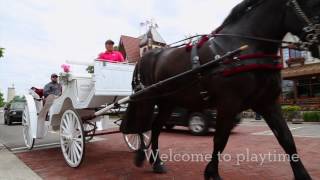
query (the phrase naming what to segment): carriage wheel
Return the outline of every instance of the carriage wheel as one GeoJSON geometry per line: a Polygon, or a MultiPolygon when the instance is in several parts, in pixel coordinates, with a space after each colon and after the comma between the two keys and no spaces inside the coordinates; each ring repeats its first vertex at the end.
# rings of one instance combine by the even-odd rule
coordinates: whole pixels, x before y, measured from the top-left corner
{"type": "Polygon", "coordinates": [[[32,138],[31,130],[30,127],[31,127],[30,122],[30,118],[29,109],[27,105],[28,104],[26,104],[24,109],[22,117],[23,133],[24,141],[26,146],[30,151],[33,148],[35,140],[35,138],[32,138]]]}
{"type": "Polygon", "coordinates": [[[83,125],[79,115],[73,110],[68,109],[70,110],[66,110],[62,116],[60,127],[60,137],[61,149],[64,157],[67,163],[70,167],[78,167],[81,163],[83,159],[85,152],[85,138],[83,129],[83,125]]]}
{"type": "MultiPolygon", "coordinates": [[[[123,134],[124,138],[125,141],[127,145],[131,151],[135,151],[139,149],[141,142],[138,134],[123,134]]],[[[151,142],[151,131],[146,131],[148,132],[143,133],[144,141],[145,144],[147,148],[148,148],[151,142]]]]}
{"type": "Polygon", "coordinates": [[[88,142],[93,139],[94,136],[97,128],[96,122],[87,122],[83,123],[83,124],[85,135],[85,142],[88,142]]]}

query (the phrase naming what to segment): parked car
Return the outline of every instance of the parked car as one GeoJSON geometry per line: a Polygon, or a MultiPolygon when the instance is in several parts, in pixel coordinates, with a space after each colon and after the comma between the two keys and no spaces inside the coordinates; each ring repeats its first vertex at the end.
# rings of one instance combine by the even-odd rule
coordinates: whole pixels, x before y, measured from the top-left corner
{"type": "MultiPolygon", "coordinates": [[[[199,112],[191,111],[187,109],[179,107],[177,107],[173,112],[171,115],[170,120],[168,120],[164,126],[167,129],[171,129],[175,126],[181,126],[188,127],[191,133],[195,135],[203,135],[207,133],[210,127],[211,128],[215,128],[216,126],[216,117],[217,113],[216,110],[208,109],[203,110],[199,112]]],[[[241,117],[237,115],[237,118],[235,122],[234,127],[241,121],[241,117]]]]}
{"type": "Polygon", "coordinates": [[[5,110],[4,115],[5,124],[10,125],[14,123],[21,123],[22,121],[22,116],[25,104],[25,102],[16,101],[15,103],[15,101],[11,103],[6,105],[4,109],[5,110]]]}

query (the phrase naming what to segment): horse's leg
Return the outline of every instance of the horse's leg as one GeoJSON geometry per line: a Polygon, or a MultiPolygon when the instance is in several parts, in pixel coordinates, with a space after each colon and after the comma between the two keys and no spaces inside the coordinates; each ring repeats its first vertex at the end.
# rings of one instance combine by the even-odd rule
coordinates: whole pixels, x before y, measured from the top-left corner
{"type": "Polygon", "coordinates": [[[279,143],[288,155],[289,155],[290,159],[290,163],[296,180],[307,180],[311,179],[310,175],[309,175],[301,161],[299,157],[296,158],[297,154],[297,152],[294,140],[286,122],[283,117],[282,114],[280,105],[277,102],[276,104],[264,107],[256,108],[254,110],[261,114],[265,119],[268,125],[273,132],[277,139],[279,143]]]}
{"type": "Polygon", "coordinates": [[[145,153],[147,149],[145,144],[144,142],[144,138],[142,132],[141,134],[140,132],[139,137],[141,144],[139,148],[136,152],[135,159],[134,158],[134,163],[137,167],[141,167],[142,166],[145,159],[146,158],[145,153]]]}
{"type": "Polygon", "coordinates": [[[159,147],[158,144],[159,136],[162,128],[166,120],[167,121],[169,119],[172,112],[172,107],[166,104],[164,105],[160,105],[158,106],[159,110],[159,112],[154,122],[152,127],[151,142],[151,149],[152,153],[149,161],[151,165],[152,163],[153,171],[156,173],[166,173],[167,170],[166,169],[164,164],[160,158],[160,155],[158,147],[159,147]]]}
{"type": "Polygon", "coordinates": [[[227,143],[231,130],[233,126],[235,117],[236,117],[236,113],[230,113],[225,110],[230,108],[225,108],[222,110],[218,110],[217,122],[216,129],[214,137],[214,150],[213,152],[211,161],[207,164],[204,175],[206,180],[212,179],[217,180],[218,180],[222,179],[219,174],[218,169],[219,159],[218,155],[222,153],[227,143]]]}

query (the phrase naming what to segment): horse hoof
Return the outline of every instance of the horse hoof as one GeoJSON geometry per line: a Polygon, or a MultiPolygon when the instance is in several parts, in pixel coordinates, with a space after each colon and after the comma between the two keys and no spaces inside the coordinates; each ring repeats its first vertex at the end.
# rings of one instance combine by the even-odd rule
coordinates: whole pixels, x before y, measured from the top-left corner
{"type": "Polygon", "coordinates": [[[145,155],[144,155],[143,151],[139,151],[139,149],[136,153],[134,161],[135,166],[137,167],[141,167],[143,164],[145,159],[145,155]]]}
{"type": "Polygon", "coordinates": [[[205,176],[205,178],[203,179],[208,180],[224,180],[219,176],[212,177],[210,176],[205,176]]]}
{"type": "Polygon", "coordinates": [[[295,180],[312,180],[312,179],[309,174],[305,173],[307,174],[304,174],[300,176],[295,177],[295,180]]]}
{"type": "Polygon", "coordinates": [[[153,172],[156,173],[163,174],[161,173],[166,173],[167,171],[167,170],[163,162],[159,162],[161,163],[155,163],[153,166],[153,172]]]}

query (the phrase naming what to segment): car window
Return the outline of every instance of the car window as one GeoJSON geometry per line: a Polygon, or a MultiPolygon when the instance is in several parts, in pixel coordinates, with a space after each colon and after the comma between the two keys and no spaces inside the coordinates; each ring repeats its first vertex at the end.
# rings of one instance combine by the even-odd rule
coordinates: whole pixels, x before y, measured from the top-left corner
{"type": "Polygon", "coordinates": [[[11,104],[11,109],[24,109],[24,107],[25,103],[23,102],[15,102],[11,104]]]}

